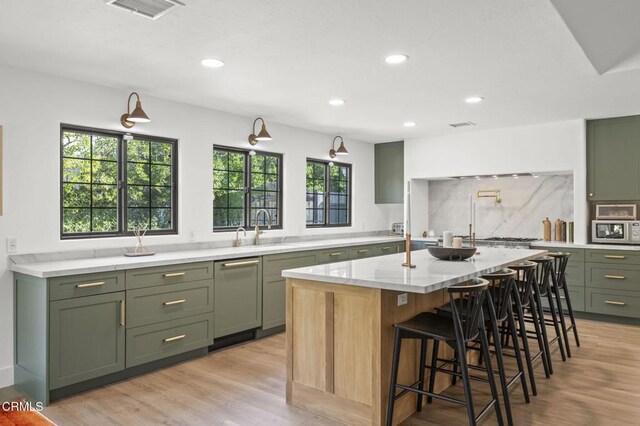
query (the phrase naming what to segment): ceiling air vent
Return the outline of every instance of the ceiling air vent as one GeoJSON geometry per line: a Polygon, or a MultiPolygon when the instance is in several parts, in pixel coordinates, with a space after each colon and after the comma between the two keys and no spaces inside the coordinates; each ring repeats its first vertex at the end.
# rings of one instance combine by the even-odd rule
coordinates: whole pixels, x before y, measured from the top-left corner
{"type": "Polygon", "coordinates": [[[459,127],[470,126],[475,126],[476,124],[470,121],[466,121],[468,122],[452,123],[448,125],[455,128],[459,127]]]}
{"type": "Polygon", "coordinates": [[[177,0],[106,0],[106,3],[147,18],[155,20],[162,16],[171,10],[176,6],[185,6],[185,4],[177,0]]]}

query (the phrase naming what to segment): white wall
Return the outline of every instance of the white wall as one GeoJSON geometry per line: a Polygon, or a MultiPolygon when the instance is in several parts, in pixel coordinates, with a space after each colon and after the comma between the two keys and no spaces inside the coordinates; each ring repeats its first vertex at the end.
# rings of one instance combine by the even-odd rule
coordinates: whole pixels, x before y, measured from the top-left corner
{"type": "Polygon", "coordinates": [[[572,172],[574,180],[574,204],[575,238],[576,243],[586,243],[587,235],[586,166],[586,128],[583,119],[563,122],[465,133],[434,138],[405,139],[405,179],[418,179],[412,182],[412,226],[414,234],[429,228],[428,217],[428,197],[427,182],[422,180],[454,176],[485,175],[536,172],[572,172]]]}
{"type": "MultiPolygon", "coordinates": [[[[133,238],[116,238],[64,241],[59,240],[59,141],[60,124],[65,123],[106,129],[123,130],[118,119],[125,109],[128,92],[6,67],[0,67],[0,123],[3,127],[4,151],[3,167],[4,216],[0,217],[0,250],[5,251],[5,237],[17,237],[20,253],[131,246],[133,238]]],[[[179,235],[147,237],[147,245],[186,242],[190,231],[194,231],[197,241],[233,239],[230,233],[212,234],[212,144],[218,144],[250,148],[247,139],[254,117],[246,117],[154,98],[141,93],[144,109],[152,119],[151,123],[135,125],[134,132],[179,139],[179,235]]],[[[306,157],[327,158],[332,136],[276,124],[265,117],[273,140],[258,144],[260,150],[284,153],[284,230],[268,231],[267,236],[332,233],[343,232],[344,228],[306,230],[305,225],[305,161],[306,157]]],[[[374,204],[374,150],[372,144],[345,140],[350,155],[345,161],[353,164],[353,225],[349,231],[368,231],[388,229],[388,209],[374,204]]],[[[3,337],[0,346],[0,388],[13,383],[12,371],[13,357],[13,303],[12,274],[7,269],[7,258],[3,255],[0,259],[0,332],[3,337]]]]}

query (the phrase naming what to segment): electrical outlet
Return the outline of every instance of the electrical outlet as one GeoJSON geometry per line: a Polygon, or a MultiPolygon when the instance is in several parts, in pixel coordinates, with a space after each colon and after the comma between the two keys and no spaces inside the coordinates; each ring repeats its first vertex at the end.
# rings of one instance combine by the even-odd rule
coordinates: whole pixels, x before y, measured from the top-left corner
{"type": "Polygon", "coordinates": [[[407,304],[408,302],[408,294],[406,293],[402,293],[397,296],[397,306],[401,306],[407,304]]]}
{"type": "Polygon", "coordinates": [[[195,231],[189,231],[189,242],[195,242],[196,238],[195,235],[195,231]]]}
{"type": "Polygon", "coordinates": [[[16,253],[17,251],[17,237],[8,237],[6,240],[6,252],[9,253],[16,253]]]}

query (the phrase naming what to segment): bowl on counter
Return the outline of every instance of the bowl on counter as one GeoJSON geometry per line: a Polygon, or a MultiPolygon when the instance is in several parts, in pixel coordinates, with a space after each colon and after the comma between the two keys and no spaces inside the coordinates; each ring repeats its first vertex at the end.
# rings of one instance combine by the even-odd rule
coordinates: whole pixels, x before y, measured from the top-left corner
{"type": "Polygon", "coordinates": [[[427,247],[429,254],[441,260],[458,261],[467,259],[473,256],[476,252],[477,248],[475,247],[467,247],[457,248],[449,247],[433,246],[431,247],[427,247]]]}

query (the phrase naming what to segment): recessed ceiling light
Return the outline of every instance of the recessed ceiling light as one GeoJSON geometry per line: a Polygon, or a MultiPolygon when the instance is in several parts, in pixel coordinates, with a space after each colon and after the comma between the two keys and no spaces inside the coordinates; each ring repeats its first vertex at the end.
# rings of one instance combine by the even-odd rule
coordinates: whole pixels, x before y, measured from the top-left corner
{"type": "Polygon", "coordinates": [[[201,60],[201,65],[202,65],[209,68],[219,68],[225,66],[224,62],[218,59],[210,58],[206,58],[201,60]]]}
{"type": "Polygon", "coordinates": [[[333,106],[340,106],[344,104],[345,102],[345,100],[341,99],[333,99],[329,101],[329,104],[333,106]]]}
{"type": "Polygon", "coordinates": [[[407,55],[403,54],[394,54],[385,57],[385,62],[388,64],[399,64],[404,62],[408,60],[409,58],[407,55]]]}
{"type": "Polygon", "coordinates": [[[482,102],[484,99],[484,97],[475,96],[473,97],[469,97],[465,99],[465,102],[468,103],[473,104],[482,102]]]}
{"type": "Polygon", "coordinates": [[[403,123],[404,127],[414,127],[416,126],[416,122],[410,121],[403,123]]]}

